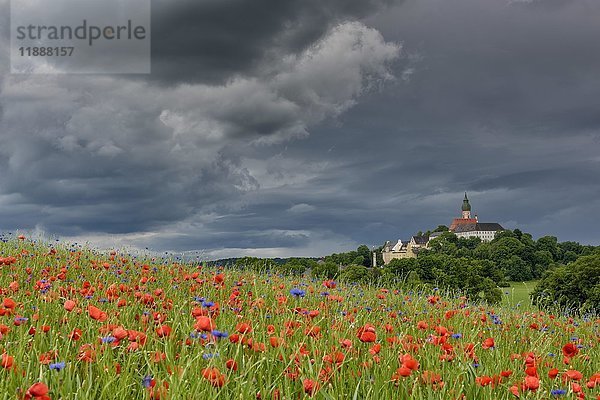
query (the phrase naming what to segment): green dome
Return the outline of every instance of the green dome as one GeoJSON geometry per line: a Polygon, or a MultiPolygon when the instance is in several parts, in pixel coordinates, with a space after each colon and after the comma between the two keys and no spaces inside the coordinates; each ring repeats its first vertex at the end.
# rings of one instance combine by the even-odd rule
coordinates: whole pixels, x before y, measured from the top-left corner
{"type": "Polygon", "coordinates": [[[471,211],[471,207],[468,200],[466,192],[465,191],[465,196],[463,201],[462,210],[463,211],[471,211]]]}

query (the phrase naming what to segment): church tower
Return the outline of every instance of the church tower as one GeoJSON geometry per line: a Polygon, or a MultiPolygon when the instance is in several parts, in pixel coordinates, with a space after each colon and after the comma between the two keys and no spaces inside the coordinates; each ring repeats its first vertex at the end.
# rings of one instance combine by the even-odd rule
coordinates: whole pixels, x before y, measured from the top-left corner
{"type": "Polygon", "coordinates": [[[470,219],[471,217],[471,208],[467,195],[466,191],[462,206],[462,218],[465,219],[470,219]]]}

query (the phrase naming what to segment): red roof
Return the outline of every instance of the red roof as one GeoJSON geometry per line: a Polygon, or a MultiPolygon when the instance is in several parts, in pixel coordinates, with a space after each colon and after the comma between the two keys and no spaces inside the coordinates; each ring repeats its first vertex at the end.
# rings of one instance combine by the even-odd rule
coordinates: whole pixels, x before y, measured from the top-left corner
{"type": "Polygon", "coordinates": [[[455,218],[452,222],[449,229],[450,231],[454,231],[457,227],[461,225],[471,224],[475,224],[479,221],[478,220],[474,218],[455,218]]]}

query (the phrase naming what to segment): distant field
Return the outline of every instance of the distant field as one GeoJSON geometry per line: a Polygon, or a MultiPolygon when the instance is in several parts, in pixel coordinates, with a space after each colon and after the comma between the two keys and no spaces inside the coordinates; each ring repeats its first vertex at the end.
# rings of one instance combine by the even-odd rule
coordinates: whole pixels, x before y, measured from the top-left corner
{"type": "Polygon", "coordinates": [[[504,296],[504,304],[511,306],[515,306],[519,304],[523,306],[527,306],[531,305],[531,301],[529,297],[529,293],[534,289],[538,282],[539,281],[530,281],[526,282],[510,282],[510,287],[502,288],[504,296]]]}

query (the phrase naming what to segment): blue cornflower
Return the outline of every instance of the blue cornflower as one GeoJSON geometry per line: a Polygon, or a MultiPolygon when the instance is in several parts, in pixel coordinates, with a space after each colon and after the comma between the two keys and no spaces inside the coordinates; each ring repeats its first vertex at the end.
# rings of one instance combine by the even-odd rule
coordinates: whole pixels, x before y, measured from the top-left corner
{"type": "Polygon", "coordinates": [[[203,359],[209,359],[217,357],[219,357],[219,353],[206,353],[202,355],[203,359]]]}
{"type": "Polygon", "coordinates": [[[555,396],[559,396],[564,395],[568,392],[564,389],[554,389],[551,391],[551,395],[555,396]]]}
{"type": "Polygon", "coordinates": [[[210,333],[212,333],[212,335],[219,339],[222,338],[226,338],[228,337],[228,333],[224,331],[214,330],[210,333]]]}
{"type": "Polygon", "coordinates": [[[102,343],[112,343],[116,341],[116,338],[112,336],[108,336],[106,337],[102,337],[101,340],[102,343]]]}
{"type": "Polygon", "coordinates": [[[152,376],[150,375],[146,375],[142,380],[142,384],[145,388],[149,388],[151,386],[152,376]]]}
{"type": "Polygon", "coordinates": [[[297,288],[292,288],[289,293],[296,297],[305,297],[306,293],[305,291],[297,288]]]}
{"type": "Polygon", "coordinates": [[[49,368],[52,370],[56,370],[59,371],[65,368],[66,365],[65,362],[56,362],[58,363],[53,363],[49,364],[49,368]]]}
{"type": "Polygon", "coordinates": [[[462,338],[462,334],[460,333],[455,333],[450,336],[454,339],[458,339],[462,338]]]}

